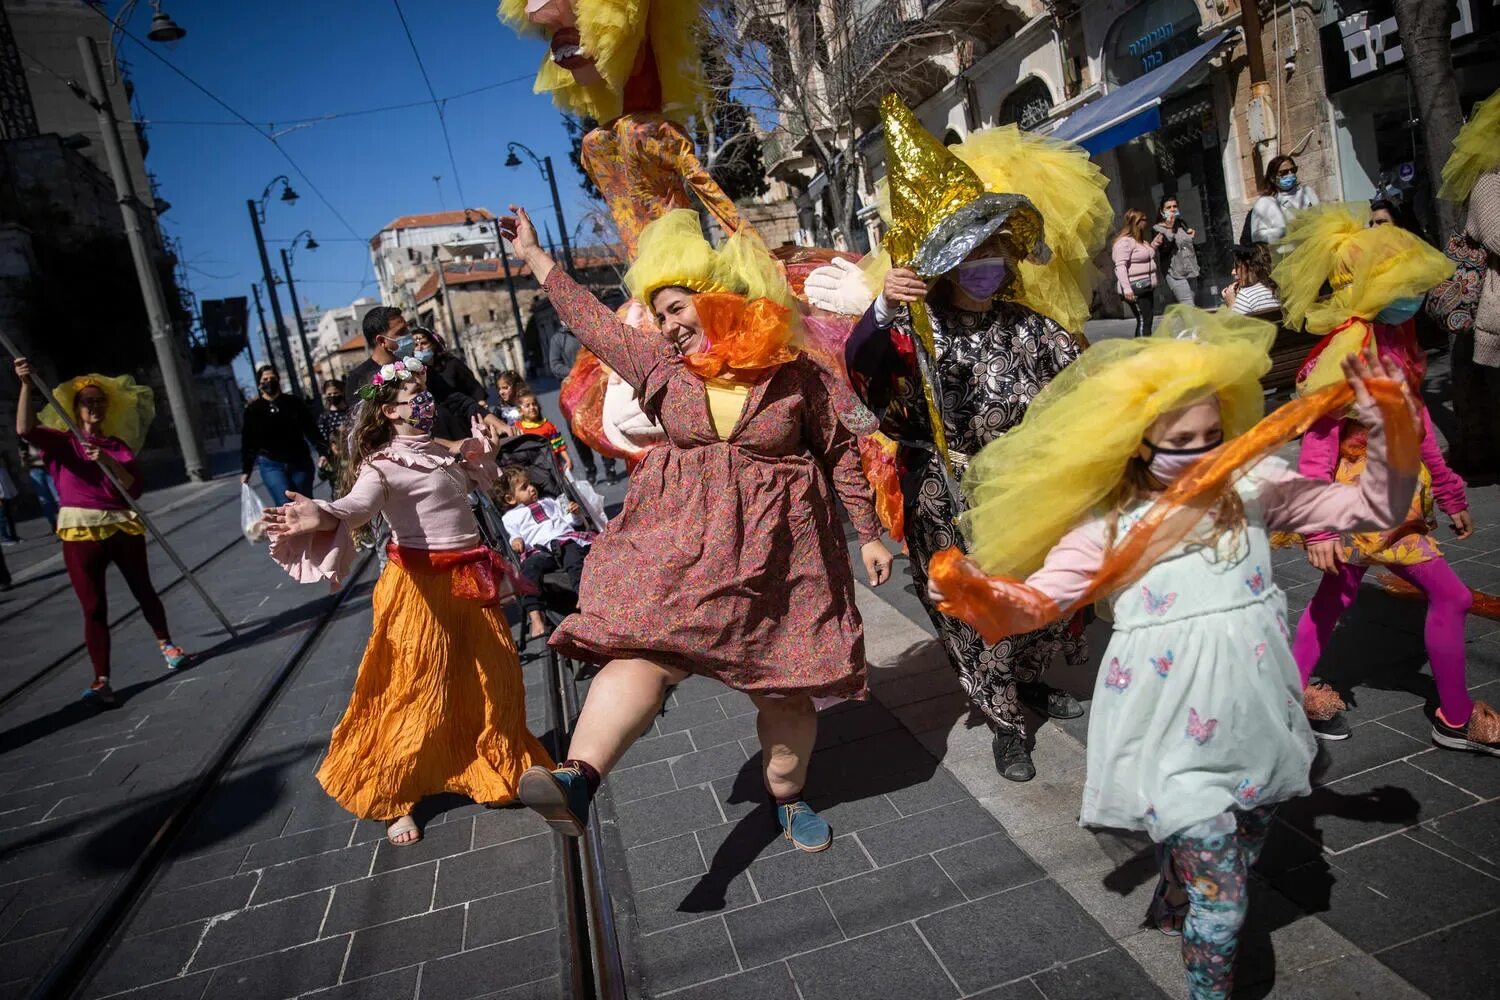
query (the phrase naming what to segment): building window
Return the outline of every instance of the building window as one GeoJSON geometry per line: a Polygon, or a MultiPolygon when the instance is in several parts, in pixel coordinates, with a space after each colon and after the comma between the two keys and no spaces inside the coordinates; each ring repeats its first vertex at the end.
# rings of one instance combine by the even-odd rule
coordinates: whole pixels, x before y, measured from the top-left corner
{"type": "Polygon", "coordinates": [[[469,328],[471,325],[471,318],[469,314],[465,314],[463,317],[463,324],[465,328],[469,328]]]}
{"type": "Polygon", "coordinates": [[[489,316],[489,320],[492,322],[496,321],[497,317],[495,309],[492,308],[488,310],[489,316]]]}
{"type": "Polygon", "coordinates": [[[1001,104],[997,125],[1015,124],[1023,131],[1032,131],[1050,118],[1053,105],[1052,96],[1045,82],[1035,76],[1030,76],[1012,91],[1001,104]]]}

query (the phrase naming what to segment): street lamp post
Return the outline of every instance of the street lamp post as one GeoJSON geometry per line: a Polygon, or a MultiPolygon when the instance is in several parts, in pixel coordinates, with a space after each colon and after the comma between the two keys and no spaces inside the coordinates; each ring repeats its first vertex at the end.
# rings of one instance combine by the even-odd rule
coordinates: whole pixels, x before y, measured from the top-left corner
{"type": "Polygon", "coordinates": [[[259,289],[259,283],[252,283],[252,290],[262,338],[265,350],[265,363],[270,365],[274,368],[278,366],[277,361],[265,316],[259,289]]]}
{"type": "Polygon", "coordinates": [[[516,153],[518,149],[526,153],[537,166],[549,184],[554,210],[562,241],[565,267],[569,274],[576,276],[574,261],[555,177],[555,173],[550,156],[539,158],[529,147],[517,142],[507,143],[508,156],[504,166],[511,167],[521,166],[521,162],[516,153]]]}
{"type": "Polygon", "coordinates": [[[310,346],[300,310],[300,305],[295,287],[292,269],[292,253],[305,235],[308,250],[316,250],[319,245],[308,230],[303,230],[293,238],[290,248],[281,248],[280,253],[300,342],[301,350],[311,394],[310,399],[315,402],[320,399],[310,346]]]}
{"type": "Polygon", "coordinates": [[[156,358],[161,371],[187,474],[193,481],[206,481],[208,474],[199,433],[198,410],[192,399],[186,372],[180,358],[166,301],[142,225],[140,204],[132,185],[116,118],[103,78],[97,46],[93,38],[84,37],[77,39],[87,85],[86,99],[95,110],[123,220],[124,227],[144,299],[156,358]]]}
{"type": "Polygon", "coordinates": [[[247,199],[247,205],[262,267],[264,279],[283,361],[288,366],[293,365],[289,341],[275,286],[276,280],[272,271],[261,227],[264,219],[266,206],[272,191],[278,183],[284,185],[280,200],[289,204],[297,200],[298,196],[285,175],[279,175],[266,186],[258,203],[253,199],[247,199]]]}

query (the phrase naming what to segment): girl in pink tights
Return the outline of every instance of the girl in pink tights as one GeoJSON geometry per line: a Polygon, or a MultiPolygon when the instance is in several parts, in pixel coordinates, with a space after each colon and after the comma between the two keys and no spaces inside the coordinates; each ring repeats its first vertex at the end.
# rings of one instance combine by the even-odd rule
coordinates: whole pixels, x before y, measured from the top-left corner
{"type": "MultiPolygon", "coordinates": [[[[1438,446],[1431,420],[1424,407],[1421,483],[1405,522],[1392,532],[1349,535],[1319,534],[1305,538],[1309,561],[1325,575],[1297,628],[1292,650],[1304,687],[1304,705],[1316,736],[1326,740],[1345,740],[1351,732],[1342,715],[1344,701],[1326,684],[1309,685],[1311,675],[1340,616],[1354,603],[1363,575],[1371,565],[1382,565],[1426,594],[1428,606],[1424,635],[1440,704],[1433,722],[1432,739],[1441,747],[1500,755],[1500,714],[1484,702],[1471,700],[1467,690],[1464,643],[1465,619],[1471,603],[1470,592],[1442,554],[1431,532],[1433,502],[1447,516],[1458,539],[1473,533],[1464,480],[1449,468],[1438,446]]],[[[1351,416],[1321,419],[1304,435],[1299,460],[1301,475],[1347,483],[1357,482],[1365,464],[1365,428],[1351,416]]],[[[1375,322],[1372,326],[1380,354],[1401,364],[1414,388],[1420,387],[1426,361],[1404,326],[1375,322]]]]}

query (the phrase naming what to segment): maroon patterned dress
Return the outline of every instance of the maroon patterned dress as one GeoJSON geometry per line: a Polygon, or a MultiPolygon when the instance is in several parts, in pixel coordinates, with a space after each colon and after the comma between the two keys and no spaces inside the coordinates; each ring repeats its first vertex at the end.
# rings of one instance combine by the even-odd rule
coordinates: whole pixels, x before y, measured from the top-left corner
{"type": "Polygon", "coordinates": [[[750,693],[864,697],[867,665],[849,557],[831,494],[837,492],[864,542],[879,537],[880,527],[868,485],[861,473],[855,438],[839,419],[844,405],[858,405],[825,370],[804,355],[778,368],[751,388],[739,421],[726,442],[712,426],[703,380],[684,366],[665,340],[630,328],[557,267],[543,285],[556,310],[584,344],[638,391],[645,411],[661,423],[669,442],[650,450],[632,475],[623,511],[594,543],[581,580],[578,612],[563,621],[550,642],[561,654],[593,662],[635,657],[717,678],[732,688],[750,693]]]}

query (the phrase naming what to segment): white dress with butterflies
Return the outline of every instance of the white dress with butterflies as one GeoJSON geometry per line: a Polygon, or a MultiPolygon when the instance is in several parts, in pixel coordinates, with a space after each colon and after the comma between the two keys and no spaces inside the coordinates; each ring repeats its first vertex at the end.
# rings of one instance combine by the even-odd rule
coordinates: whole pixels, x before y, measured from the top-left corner
{"type": "MultiPolygon", "coordinates": [[[[1090,712],[1082,824],[1144,830],[1157,842],[1226,811],[1273,804],[1308,793],[1315,742],[1303,711],[1299,675],[1289,647],[1285,596],[1272,580],[1268,530],[1307,530],[1306,525],[1393,525],[1406,506],[1415,482],[1385,476],[1382,440],[1377,481],[1345,486],[1301,477],[1277,457],[1262,462],[1237,484],[1249,522],[1236,547],[1226,538],[1215,548],[1189,541],[1171,550],[1134,584],[1111,597],[1115,629],[1099,670],[1090,712]]],[[[1104,558],[1104,522],[1097,518],[1072,530],[1049,555],[1045,566],[1026,581],[1066,607],[1080,595],[1104,558]]],[[[1120,518],[1119,538],[1148,507],[1144,504],[1120,518]]]]}

